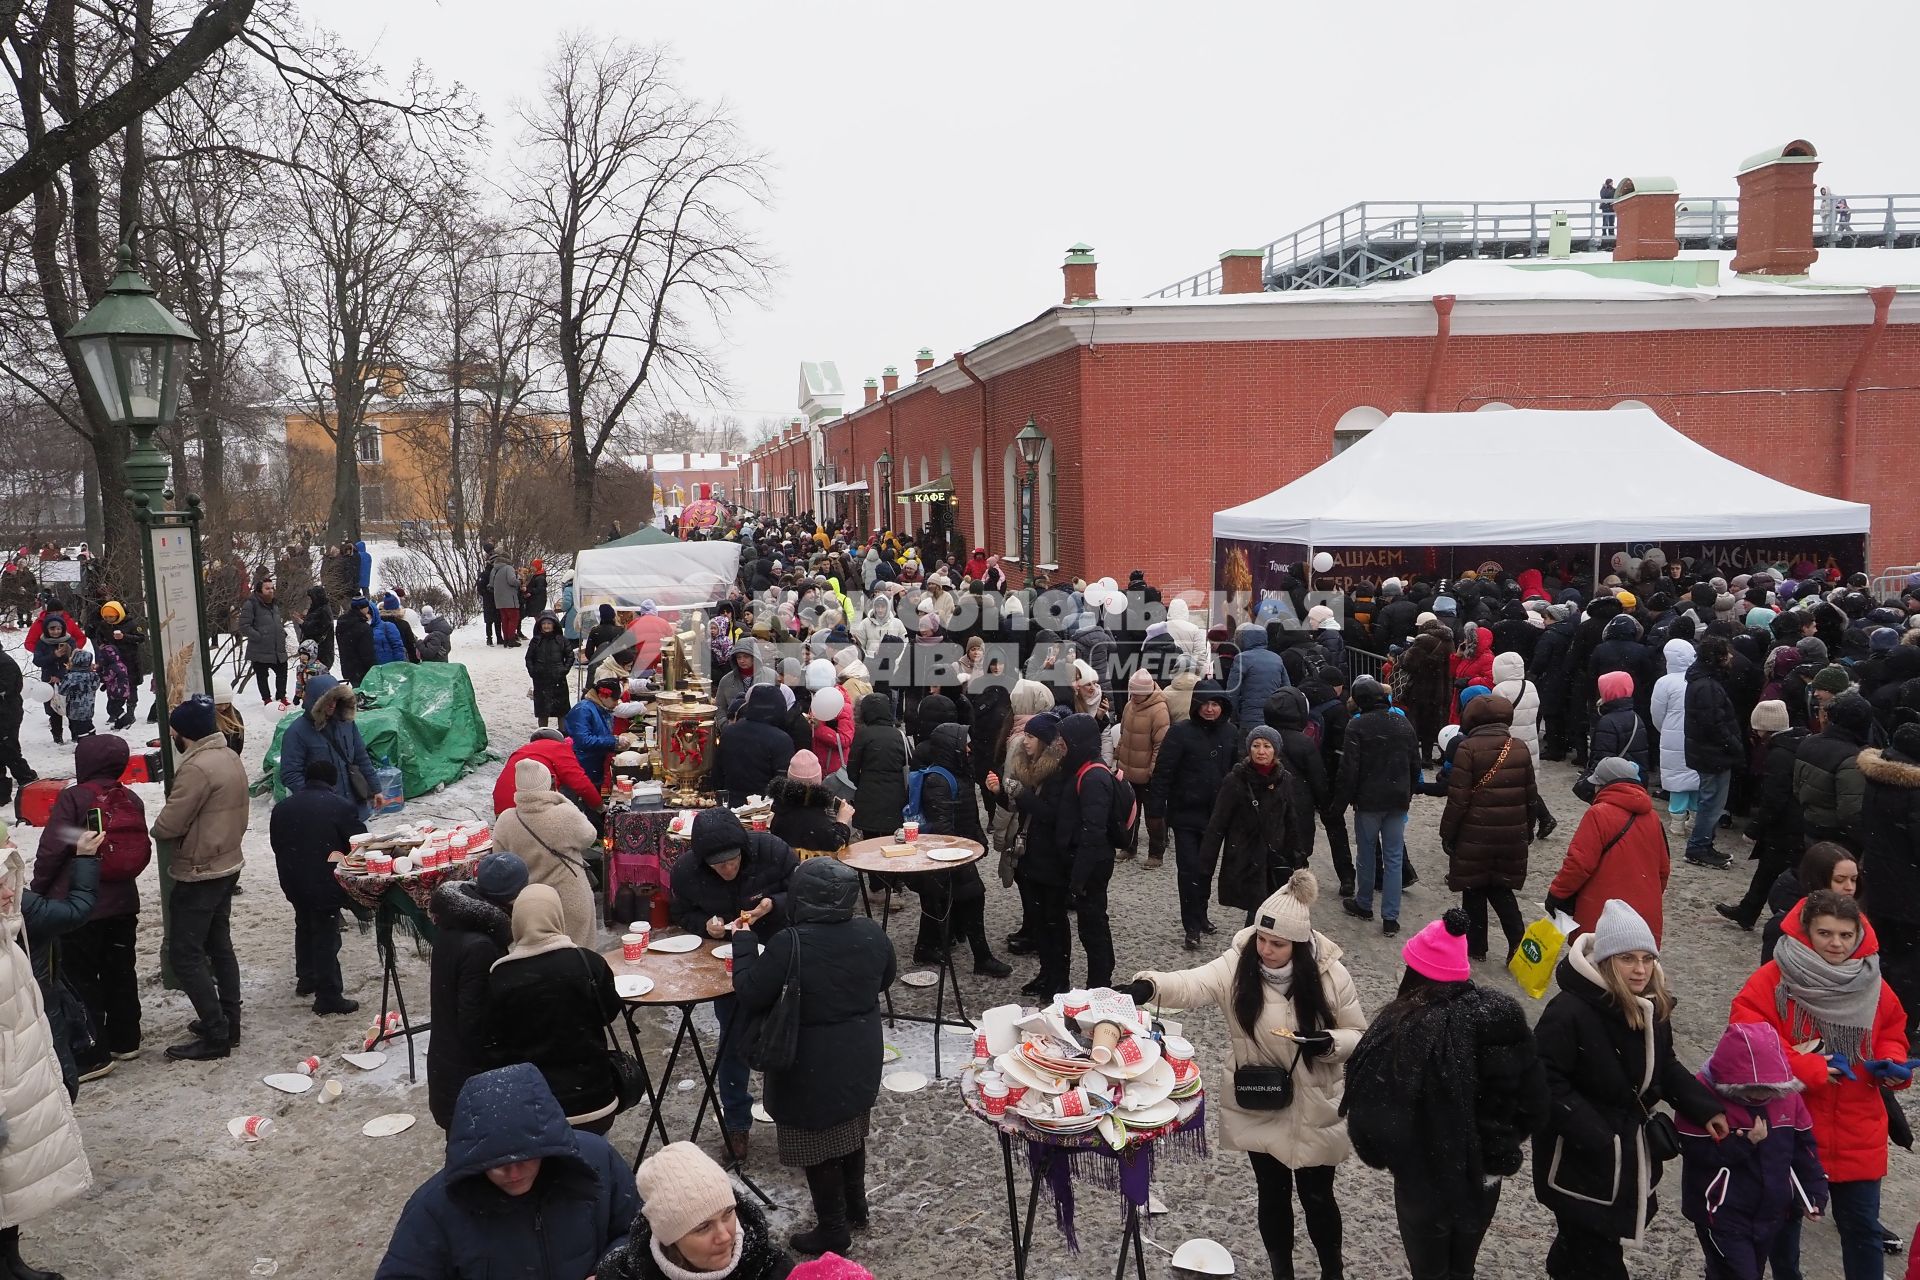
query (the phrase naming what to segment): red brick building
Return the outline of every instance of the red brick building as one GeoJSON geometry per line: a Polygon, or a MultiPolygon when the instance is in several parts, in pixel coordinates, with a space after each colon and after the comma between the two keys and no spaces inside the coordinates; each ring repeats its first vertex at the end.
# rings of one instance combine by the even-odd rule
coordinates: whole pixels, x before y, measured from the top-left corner
{"type": "MultiPolygon", "coordinates": [[[[845,416],[795,423],[742,462],[740,486],[759,510],[851,510],[865,529],[861,500],[897,528],[923,525],[927,505],[896,500],[907,489],[929,498],[950,485],[952,514],[966,541],[1017,558],[1021,480],[1013,439],[1030,418],[1049,440],[1039,471],[1037,559],[1065,576],[1125,576],[1137,567],[1159,586],[1205,588],[1211,583],[1211,513],[1267,493],[1325,461],[1349,439],[1397,410],[1604,409],[1629,401],[1644,404],[1710,450],[1800,487],[1873,505],[1872,564],[1920,560],[1920,505],[1909,500],[1910,430],[1920,416],[1920,248],[1846,247],[1863,239],[1829,236],[1817,252],[1812,147],[1798,142],[1742,166],[1738,250],[1682,251],[1671,183],[1651,178],[1623,186],[1614,252],[1531,257],[1458,255],[1426,273],[1358,288],[1272,292],[1260,250],[1223,253],[1215,294],[1126,300],[1098,298],[1092,250],[1069,253],[1063,303],[943,363],[923,349],[905,386],[891,368],[845,416]],[[876,465],[883,451],[895,461],[889,484],[876,465]]],[[[1489,476],[1462,504],[1497,504],[1506,485],[1596,485],[1635,459],[1612,456],[1602,433],[1580,474],[1489,476]]]]}

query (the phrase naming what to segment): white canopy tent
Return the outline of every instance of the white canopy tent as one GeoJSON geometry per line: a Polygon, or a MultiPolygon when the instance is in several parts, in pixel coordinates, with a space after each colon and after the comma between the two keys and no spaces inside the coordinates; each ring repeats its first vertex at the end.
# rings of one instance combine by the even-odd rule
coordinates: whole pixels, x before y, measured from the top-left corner
{"type": "Polygon", "coordinates": [[[1214,538],[1323,547],[1573,544],[1612,544],[1646,540],[1713,540],[1865,534],[1869,529],[1870,506],[1807,492],[1744,467],[1696,443],[1645,408],[1609,410],[1515,410],[1459,413],[1394,413],[1343,452],[1300,478],[1262,497],[1214,514],[1214,538]]]}
{"type": "Polygon", "coordinates": [[[588,616],[603,602],[622,610],[637,610],[642,602],[651,598],[663,613],[707,606],[724,598],[736,584],[741,545],[734,541],[708,540],[619,547],[599,547],[579,552],[575,561],[575,597],[578,608],[588,616]]]}

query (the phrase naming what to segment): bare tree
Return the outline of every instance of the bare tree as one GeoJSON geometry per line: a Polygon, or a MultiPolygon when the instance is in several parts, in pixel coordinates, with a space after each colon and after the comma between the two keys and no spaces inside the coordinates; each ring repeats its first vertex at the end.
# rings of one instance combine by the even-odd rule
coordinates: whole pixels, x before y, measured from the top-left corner
{"type": "Polygon", "coordinates": [[[327,101],[303,113],[288,112],[282,122],[284,153],[295,161],[282,184],[283,206],[279,229],[267,247],[271,300],[266,322],[285,345],[298,377],[305,411],[333,443],[334,482],[324,535],[329,543],[360,536],[359,459],[372,403],[406,376],[403,343],[422,314],[422,290],[433,268],[433,253],[424,190],[440,189],[454,157],[417,146],[392,119],[361,117],[327,101]]]}
{"type": "Polygon", "coordinates": [[[595,522],[595,469],[623,416],[654,391],[720,388],[724,380],[706,342],[736,301],[763,288],[772,266],[740,224],[740,211],[766,197],[766,161],[744,143],[725,108],[691,99],[673,80],[669,60],[662,50],[575,35],[564,38],[547,68],[540,98],[523,108],[517,204],[532,233],[554,260],[559,357],[564,377],[572,490],[585,522],[595,522]]]}

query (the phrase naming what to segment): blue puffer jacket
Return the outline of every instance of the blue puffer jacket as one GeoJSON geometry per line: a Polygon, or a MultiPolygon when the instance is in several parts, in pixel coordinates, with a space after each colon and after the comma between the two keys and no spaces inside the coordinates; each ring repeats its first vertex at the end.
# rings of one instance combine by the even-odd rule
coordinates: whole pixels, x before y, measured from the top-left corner
{"type": "Polygon", "coordinates": [[[1234,721],[1244,729],[1264,723],[1264,708],[1267,701],[1278,689],[1289,686],[1290,682],[1280,656],[1269,648],[1266,628],[1260,625],[1244,624],[1237,629],[1235,637],[1239,651],[1232,664],[1231,674],[1234,721]]]}
{"type": "Polygon", "coordinates": [[[448,1136],[445,1167],[418,1188],[404,1207],[375,1280],[485,1280],[508,1276],[536,1280],[578,1280],[593,1273],[606,1251],[624,1244],[640,1207],[633,1177],[624,1159],[601,1137],[572,1129],[536,1067],[519,1063],[472,1077],[461,1090],[448,1136]],[[484,1176],[487,1169],[536,1158],[543,1162],[531,1190],[511,1197],[484,1176]]]}
{"type": "Polygon", "coordinates": [[[333,719],[334,710],[342,705],[353,707],[353,689],[327,673],[316,673],[307,680],[303,714],[288,724],[282,737],[279,770],[282,785],[292,793],[306,789],[306,766],[309,760],[329,760],[336,769],[333,793],[354,804],[362,824],[371,816],[371,804],[356,797],[349,774],[349,766],[359,769],[370,791],[377,786],[374,762],[353,719],[333,719]]]}
{"type": "Polygon", "coordinates": [[[372,638],[376,665],[408,661],[406,647],[397,626],[391,621],[383,618],[375,618],[371,625],[372,638]]]}
{"type": "Polygon", "coordinates": [[[564,731],[571,740],[577,758],[583,770],[597,787],[604,782],[606,766],[617,745],[610,714],[589,698],[583,698],[566,715],[563,722],[564,731]]]}

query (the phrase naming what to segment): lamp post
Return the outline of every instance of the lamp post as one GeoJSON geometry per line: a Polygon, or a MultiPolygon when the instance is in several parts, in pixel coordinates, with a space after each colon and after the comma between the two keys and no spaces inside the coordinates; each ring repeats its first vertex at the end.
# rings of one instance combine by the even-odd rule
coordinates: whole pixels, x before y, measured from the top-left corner
{"type": "Polygon", "coordinates": [[[894,461],[889,452],[884,449],[876,460],[876,466],[880,479],[883,500],[881,526],[883,531],[891,529],[892,503],[891,481],[894,467],[894,461]]]}
{"type": "Polygon", "coordinates": [[[821,456],[814,469],[815,486],[814,491],[814,501],[816,509],[816,519],[820,519],[824,516],[825,498],[824,491],[831,478],[831,468],[826,459],[821,456]]]}
{"type": "Polygon", "coordinates": [[[1046,585],[1038,570],[1036,550],[1036,515],[1037,469],[1048,439],[1031,416],[1029,421],[1015,437],[1014,443],[1025,466],[1025,481],[1022,492],[1020,514],[1022,550],[1027,566],[1027,587],[1036,590],[1046,585]]]}
{"type": "MultiPolygon", "coordinates": [[[[161,725],[162,781],[170,793],[175,766],[166,722],[173,703],[192,694],[212,693],[204,635],[198,531],[200,499],[188,497],[185,511],[164,510],[169,460],[153,443],[154,432],[175,422],[189,349],[201,340],[193,329],[164,308],[134,266],[131,245],[120,245],[117,271],[102,298],[64,337],[74,345],[87,375],[87,391],[107,425],[133,433],[126,468],[130,487],[124,496],[133,503],[140,534],[157,715],[161,725]]],[[[167,871],[172,841],[159,841],[163,933],[170,933],[171,878],[167,871]]],[[[171,989],[177,986],[168,959],[170,948],[162,944],[162,982],[171,989]]]]}

